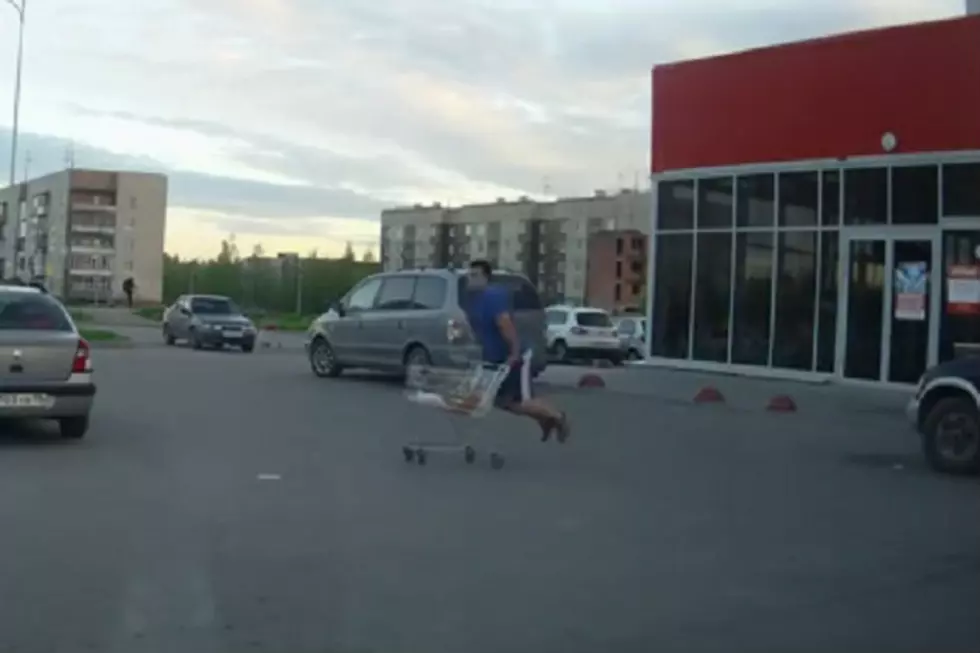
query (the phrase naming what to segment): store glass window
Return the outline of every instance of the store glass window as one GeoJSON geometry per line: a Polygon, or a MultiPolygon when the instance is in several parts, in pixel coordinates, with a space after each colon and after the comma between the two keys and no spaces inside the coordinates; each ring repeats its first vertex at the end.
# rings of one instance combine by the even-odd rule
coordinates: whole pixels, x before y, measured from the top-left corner
{"type": "Polygon", "coordinates": [[[816,227],[818,219],[819,172],[794,172],[779,174],[779,225],[787,227],[816,227]]]}
{"type": "Polygon", "coordinates": [[[816,257],[817,231],[788,232],[781,232],[778,237],[776,288],[776,314],[772,365],[776,367],[803,370],[812,370],[813,344],[813,334],[815,323],[816,257]]]}
{"type": "Polygon", "coordinates": [[[822,199],[821,210],[821,224],[825,226],[839,226],[841,218],[841,173],[837,170],[824,170],[821,175],[821,195],[822,199]]]}
{"type": "Polygon", "coordinates": [[[731,256],[732,234],[728,233],[700,233],[697,237],[697,259],[694,322],[694,340],[693,355],[694,359],[704,361],[727,362],[728,356],[728,339],[731,269],[731,256]]]}
{"type": "Polygon", "coordinates": [[[697,225],[699,229],[720,228],[731,228],[733,223],[733,178],[729,176],[700,179],[697,184],[697,225]]]}
{"type": "Polygon", "coordinates": [[[657,212],[657,230],[688,230],[694,227],[694,214],[695,182],[691,180],[678,180],[676,181],[662,181],[657,186],[658,197],[657,212]]]}
{"type": "Polygon", "coordinates": [[[942,191],[943,213],[944,217],[980,217],[980,163],[959,163],[943,165],[943,186],[942,191]]]}
{"type": "Polygon", "coordinates": [[[943,361],[966,355],[980,355],[980,306],[956,302],[950,303],[948,275],[952,266],[957,266],[964,272],[980,266],[980,231],[949,231],[944,234],[943,245],[943,272],[942,305],[939,336],[940,337],[939,360],[943,361]]]}
{"type": "Polygon", "coordinates": [[[774,236],[773,232],[736,233],[735,288],[732,345],[732,363],[764,366],[768,364],[770,341],[772,272],[774,236]]]}
{"type": "Polygon", "coordinates": [[[821,241],[820,252],[820,277],[817,291],[819,296],[818,311],[817,359],[816,371],[831,374],[834,370],[837,324],[839,261],[839,233],[835,231],[826,231],[820,234],[821,241]]]}
{"type": "Polygon", "coordinates": [[[891,172],[892,176],[891,186],[892,200],[892,224],[937,224],[939,216],[939,167],[934,165],[928,166],[909,166],[893,167],[891,172]]]}
{"type": "Polygon", "coordinates": [[[888,170],[884,168],[857,168],[846,170],[844,174],[844,225],[864,225],[887,224],[888,182],[888,170]]]}
{"type": "Polygon", "coordinates": [[[775,219],[775,174],[755,174],[737,177],[737,183],[738,189],[736,195],[736,225],[740,227],[773,227],[775,219]]]}
{"type": "Polygon", "coordinates": [[[694,237],[690,234],[658,234],[656,245],[656,259],[654,279],[654,298],[651,348],[653,356],[684,359],[689,355],[689,330],[691,313],[692,269],[694,237]]]}

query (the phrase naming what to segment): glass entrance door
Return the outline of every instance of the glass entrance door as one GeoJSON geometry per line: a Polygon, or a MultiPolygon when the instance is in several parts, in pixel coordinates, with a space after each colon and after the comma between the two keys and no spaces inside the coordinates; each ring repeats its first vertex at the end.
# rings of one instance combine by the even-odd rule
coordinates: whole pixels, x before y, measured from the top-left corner
{"type": "Polygon", "coordinates": [[[844,348],[843,375],[848,378],[899,383],[915,383],[926,368],[936,360],[936,313],[938,305],[933,296],[941,278],[934,266],[940,261],[937,236],[930,234],[924,237],[861,238],[855,237],[846,240],[847,251],[844,348]]]}

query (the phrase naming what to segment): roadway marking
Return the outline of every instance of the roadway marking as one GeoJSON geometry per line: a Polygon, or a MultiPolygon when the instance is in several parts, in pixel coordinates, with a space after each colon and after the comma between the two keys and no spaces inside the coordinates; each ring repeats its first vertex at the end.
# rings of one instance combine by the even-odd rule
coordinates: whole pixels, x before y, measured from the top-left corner
{"type": "Polygon", "coordinates": [[[257,480],[264,481],[276,481],[281,480],[282,476],[278,474],[268,473],[261,473],[257,475],[257,480]]]}

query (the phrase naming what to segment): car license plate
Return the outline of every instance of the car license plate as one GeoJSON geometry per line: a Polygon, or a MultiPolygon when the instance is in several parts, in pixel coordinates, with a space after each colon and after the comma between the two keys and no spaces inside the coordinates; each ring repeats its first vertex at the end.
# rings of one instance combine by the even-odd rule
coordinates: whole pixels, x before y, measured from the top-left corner
{"type": "Polygon", "coordinates": [[[49,395],[43,394],[0,394],[0,408],[51,408],[54,404],[54,398],[49,395]]]}
{"type": "Polygon", "coordinates": [[[242,329],[226,329],[223,334],[228,337],[242,337],[243,333],[242,329]]]}

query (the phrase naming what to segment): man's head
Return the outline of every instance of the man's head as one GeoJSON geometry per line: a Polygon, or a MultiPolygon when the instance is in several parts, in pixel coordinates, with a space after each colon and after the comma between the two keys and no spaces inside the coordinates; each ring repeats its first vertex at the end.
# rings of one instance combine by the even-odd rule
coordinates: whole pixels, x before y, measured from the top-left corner
{"type": "Polygon", "coordinates": [[[488,260],[479,259],[481,260],[475,260],[470,263],[468,274],[468,287],[477,290],[485,288],[488,285],[492,275],[492,267],[488,260]]]}

